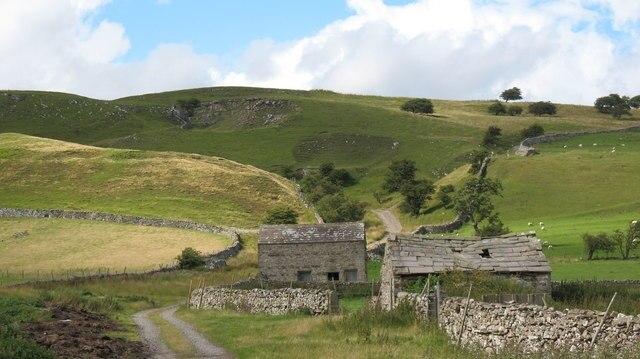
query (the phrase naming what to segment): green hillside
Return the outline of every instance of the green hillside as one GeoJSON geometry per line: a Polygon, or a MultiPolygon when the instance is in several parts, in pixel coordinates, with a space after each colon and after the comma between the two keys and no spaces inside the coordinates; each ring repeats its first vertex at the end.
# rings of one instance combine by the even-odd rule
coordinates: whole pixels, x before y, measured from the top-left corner
{"type": "Polygon", "coordinates": [[[391,160],[409,158],[416,161],[423,177],[438,179],[464,163],[464,155],[477,146],[485,129],[492,124],[503,128],[506,143],[517,143],[517,132],[533,123],[541,123],[548,132],[572,130],[599,129],[630,126],[640,121],[616,121],[585,106],[560,105],[557,116],[547,118],[496,116],[487,115],[488,101],[454,101],[434,100],[436,112],[433,116],[415,115],[400,111],[399,107],[407,99],[336,94],[328,91],[301,91],[249,88],[204,88],[199,89],[144,95],[110,101],[99,101],[66,94],[35,92],[12,92],[0,97],[0,132],[15,132],[105,147],[185,152],[224,157],[274,172],[287,165],[297,168],[312,167],[328,161],[336,162],[336,166],[349,168],[361,181],[347,192],[376,206],[371,193],[380,186],[384,172],[391,160]],[[191,129],[182,129],[183,123],[170,115],[172,105],[193,98],[202,102],[195,112],[191,129]]]}
{"type": "Polygon", "coordinates": [[[0,207],[43,208],[87,210],[165,218],[186,219],[215,225],[257,228],[267,211],[276,206],[286,204],[296,208],[302,221],[311,221],[313,217],[297,198],[293,184],[281,177],[259,169],[220,158],[192,154],[106,149],[16,134],[0,134],[0,207]]]}

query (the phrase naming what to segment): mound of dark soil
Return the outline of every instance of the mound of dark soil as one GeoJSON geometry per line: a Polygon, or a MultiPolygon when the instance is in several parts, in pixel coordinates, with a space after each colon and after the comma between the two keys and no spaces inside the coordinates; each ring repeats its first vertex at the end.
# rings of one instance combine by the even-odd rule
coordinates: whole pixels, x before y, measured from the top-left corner
{"type": "Polygon", "coordinates": [[[107,334],[121,331],[119,324],[104,316],[84,310],[66,306],[54,306],[50,308],[53,320],[46,322],[30,323],[25,328],[25,336],[31,339],[40,345],[47,348],[62,358],[148,358],[150,355],[143,343],[112,337],[107,334]]]}

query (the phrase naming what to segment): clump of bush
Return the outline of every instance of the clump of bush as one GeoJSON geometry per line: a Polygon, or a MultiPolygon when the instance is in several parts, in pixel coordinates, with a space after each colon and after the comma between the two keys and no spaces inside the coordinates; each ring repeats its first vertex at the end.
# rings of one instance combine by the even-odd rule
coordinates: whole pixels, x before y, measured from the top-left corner
{"type": "Polygon", "coordinates": [[[556,107],[553,103],[540,101],[540,102],[531,103],[528,107],[528,112],[532,114],[537,116],[548,115],[555,115],[557,111],[556,107]]]}
{"type": "Polygon", "coordinates": [[[279,206],[268,211],[263,221],[264,224],[270,224],[274,225],[279,224],[297,224],[297,212],[291,208],[287,206],[279,206]]]}
{"type": "Polygon", "coordinates": [[[521,106],[513,105],[508,107],[507,113],[511,116],[517,116],[522,114],[523,113],[523,109],[521,106]]]}
{"type": "Polygon", "coordinates": [[[191,247],[186,247],[181,254],[176,257],[178,264],[181,269],[192,269],[204,266],[205,265],[205,261],[202,253],[191,247]]]}
{"type": "Polygon", "coordinates": [[[583,235],[583,241],[587,260],[591,260],[596,253],[600,251],[607,253],[610,253],[616,250],[619,252],[621,260],[630,258],[634,251],[640,248],[640,222],[634,219],[629,225],[626,231],[616,230],[611,234],[601,233],[594,235],[587,233],[583,235]]]}
{"type": "Polygon", "coordinates": [[[526,128],[521,131],[521,136],[523,139],[527,138],[540,136],[544,135],[545,132],[542,126],[538,124],[532,124],[532,125],[526,128]]]}
{"type": "Polygon", "coordinates": [[[434,111],[434,107],[430,99],[418,98],[416,99],[412,99],[405,102],[401,107],[401,110],[415,113],[432,114],[434,111]]]}
{"type": "Polygon", "coordinates": [[[319,168],[317,172],[306,175],[300,182],[301,188],[309,200],[314,204],[320,215],[328,223],[359,221],[364,217],[365,207],[364,203],[347,198],[343,192],[343,187],[347,187],[356,183],[356,179],[345,169],[336,169],[333,163],[323,163],[319,168]]]}
{"type": "Polygon", "coordinates": [[[501,115],[506,114],[507,110],[506,106],[500,102],[496,101],[488,107],[488,111],[490,114],[497,115],[501,115]]]}

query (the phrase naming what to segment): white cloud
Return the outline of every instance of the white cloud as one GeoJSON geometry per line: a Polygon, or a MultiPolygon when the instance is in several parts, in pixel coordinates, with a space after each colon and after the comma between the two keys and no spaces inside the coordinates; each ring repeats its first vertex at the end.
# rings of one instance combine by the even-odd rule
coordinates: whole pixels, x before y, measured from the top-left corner
{"type": "Polygon", "coordinates": [[[159,45],[143,62],[123,63],[118,59],[130,49],[130,43],[125,28],[120,24],[104,20],[95,26],[91,22],[91,16],[109,0],[57,0],[53,1],[0,1],[0,21],[3,25],[0,34],[0,56],[3,60],[0,69],[0,88],[41,90],[71,92],[98,98],[112,98],[135,94],[200,86],[210,86],[219,75],[214,56],[197,54],[188,46],[172,44],[159,45]]]}
{"type": "MultiPolygon", "coordinates": [[[[598,32],[596,24],[605,16],[577,0],[546,2],[535,5],[526,0],[485,2],[478,4],[470,0],[421,0],[405,6],[385,6],[381,0],[347,0],[348,5],[356,12],[354,16],[331,24],[315,35],[284,46],[272,45],[248,51],[241,65],[225,77],[222,83],[303,88],[324,88],[353,93],[436,97],[441,98],[496,98],[502,89],[514,85],[523,88],[528,99],[589,104],[598,96],[617,91],[630,94],[640,93],[640,83],[636,82],[638,72],[632,64],[640,59],[637,53],[622,53],[618,45],[606,35],[598,32]]],[[[610,0],[605,5],[622,9],[621,2],[610,0]]],[[[617,21],[631,21],[620,16],[617,21]]]]}
{"type": "Polygon", "coordinates": [[[312,36],[285,43],[258,39],[248,47],[241,58],[227,70],[220,69],[214,55],[198,54],[188,45],[168,44],[160,45],[141,62],[125,63],[119,58],[129,50],[130,44],[124,26],[107,20],[94,25],[90,18],[109,0],[61,0],[25,3],[25,1],[0,1],[0,55],[4,59],[0,71],[0,87],[7,88],[67,91],[95,97],[108,98],[181,88],[217,85],[243,85],[308,89],[325,88],[344,92],[404,96],[423,96],[437,98],[494,98],[506,87],[517,86],[523,89],[527,99],[590,104],[595,97],[612,92],[634,95],[640,94],[639,50],[634,46],[639,40],[640,2],[621,0],[566,0],[533,2],[529,0],[418,0],[405,6],[386,6],[382,0],[345,0],[355,14],[330,24],[312,36]],[[625,36],[612,37],[601,32],[602,24],[608,22],[625,36]]]}

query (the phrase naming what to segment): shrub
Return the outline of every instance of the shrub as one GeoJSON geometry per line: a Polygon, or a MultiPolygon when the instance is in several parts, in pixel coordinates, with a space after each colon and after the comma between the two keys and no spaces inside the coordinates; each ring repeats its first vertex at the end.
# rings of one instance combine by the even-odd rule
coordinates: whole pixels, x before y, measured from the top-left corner
{"type": "MultiPolygon", "coordinates": [[[[620,119],[622,115],[631,115],[630,111],[631,107],[631,100],[626,96],[621,96],[617,94],[610,94],[610,95],[598,98],[595,102],[594,105],[598,112],[606,114],[611,114],[615,119],[620,119]]],[[[636,96],[634,99],[638,98],[636,96]]]]}
{"type": "Polygon", "coordinates": [[[498,142],[502,135],[501,133],[501,129],[498,127],[494,126],[490,126],[485,133],[485,134],[482,141],[482,145],[485,146],[495,146],[499,143],[498,142]]]}
{"type": "Polygon", "coordinates": [[[549,102],[545,102],[539,101],[541,102],[536,102],[529,105],[528,108],[529,113],[530,113],[537,116],[546,115],[555,115],[557,111],[556,107],[553,103],[549,102]]]}
{"type": "Polygon", "coordinates": [[[436,197],[442,204],[445,208],[450,208],[452,205],[452,201],[453,201],[452,197],[455,192],[455,188],[453,185],[449,184],[448,185],[440,186],[440,187],[436,195],[436,197]]]}
{"type": "Polygon", "coordinates": [[[615,249],[616,245],[614,241],[605,233],[600,233],[596,235],[585,233],[582,237],[587,257],[587,260],[591,260],[597,251],[603,251],[607,253],[611,252],[615,249]]]}
{"type": "Polygon", "coordinates": [[[405,102],[401,107],[401,110],[415,113],[419,113],[430,114],[434,112],[434,108],[432,102],[428,99],[412,99],[405,102]]]}
{"type": "Polygon", "coordinates": [[[287,206],[281,206],[272,209],[268,211],[266,216],[263,222],[265,224],[297,224],[297,212],[291,208],[287,206]]]}
{"type": "Polygon", "coordinates": [[[521,136],[523,139],[533,137],[544,135],[545,132],[542,126],[538,124],[534,124],[526,128],[521,131],[521,136]]]}
{"type": "Polygon", "coordinates": [[[204,258],[200,252],[190,247],[188,247],[183,250],[181,254],[176,257],[180,268],[183,269],[191,269],[199,267],[204,266],[205,263],[204,258]]]}
{"type": "Polygon", "coordinates": [[[492,104],[488,107],[488,111],[490,114],[497,115],[502,115],[506,113],[507,111],[506,107],[500,102],[496,101],[496,102],[492,104]]]}
{"type": "Polygon", "coordinates": [[[507,113],[511,116],[515,116],[520,115],[523,113],[523,109],[521,106],[513,105],[514,106],[509,106],[507,113]]]}
{"type": "Polygon", "coordinates": [[[363,203],[347,198],[341,193],[329,195],[319,200],[316,206],[317,210],[324,220],[328,223],[346,222],[359,221],[364,217],[365,207],[363,203]]]}
{"type": "Polygon", "coordinates": [[[516,87],[513,87],[513,88],[503,91],[500,97],[506,101],[504,102],[507,102],[511,100],[521,100],[522,98],[522,94],[520,89],[516,87]]]}

